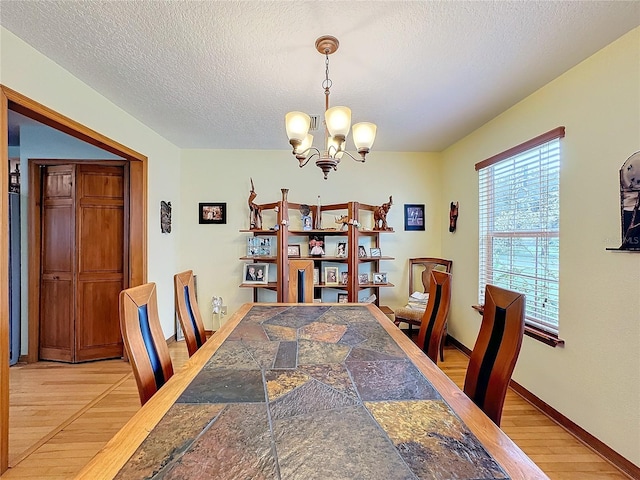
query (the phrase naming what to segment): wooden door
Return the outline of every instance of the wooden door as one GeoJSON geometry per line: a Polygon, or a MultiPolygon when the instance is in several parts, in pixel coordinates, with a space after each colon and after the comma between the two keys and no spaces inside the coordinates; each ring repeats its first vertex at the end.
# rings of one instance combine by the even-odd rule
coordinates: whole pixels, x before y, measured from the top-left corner
{"type": "Polygon", "coordinates": [[[40,359],[76,362],[122,356],[122,344],[118,314],[118,294],[124,288],[125,264],[124,230],[125,184],[124,169],[120,166],[80,165],[47,166],[43,174],[42,211],[42,231],[40,317],[40,359]]]}
{"type": "Polygon", "coordinates": [[[83,164],[77,166],[76,205],[77,282],[76,287],[77,296],[75,326],[75,361],[83,361],[122,356],[123,346],[119,323],[118,299],[120,291],[124,288],[124,192],[125,184],[122,166],[99,166],[83,164]]]}
{"type": "Polygon", "coordinates": [[[41,359],[72,362],[74,358],[74,311],[75,297],[74,293],[75,249],[75,168],[72,164],[46,167],[42,177],[42,203],[41,226],[42,236],[40,300],[40,342],[39,355],[41,359]]]}

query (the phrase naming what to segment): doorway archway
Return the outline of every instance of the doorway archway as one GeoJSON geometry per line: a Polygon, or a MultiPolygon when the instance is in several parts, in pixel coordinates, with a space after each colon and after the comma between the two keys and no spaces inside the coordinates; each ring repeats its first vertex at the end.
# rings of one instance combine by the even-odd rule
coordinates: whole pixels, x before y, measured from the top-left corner
{"type": "MultiPolygon", "coordinates": [[[[97,147],[124,158],[128,162],[130,179],[128,187],[129,199],[128,233],[129,265],[127,278],[128,286],[135,286],[146,282],[147,266],[147,157],[7,87],[0,84],[0,158],[4,165],[8,165],[8,111],[12,110],[97,147]]],[[[0,358],[0,475],[8,468],[9,378],[9,357],[3,354],[0,358]]],[[[2,195],[0,202],[0,222],[2,234],[0,238],[0,278],[8,279],[8,204],[6,195],[2,195]]],[[[27,358],[29,362],[37,361],[38,351],[35,346],[38,338],[37,321],[31,317],[39,310],[33,306],[38,303],[37,292],[28,291],[29,331],[29,349],[27,358]]],[[[9,318],[8,295],[8,283],[3,280],[0,298],[0,318],[9,318]]],[[[0,351],[9,352],[9,341],[8,322],[0,322],[0,351]]],[[[0,189],[4,192],[8,192],[8,169],[2,167],[0,175],[0,189]]],[[[28,268],[30,279],[34,274],[31,264],[28,268]]]]}

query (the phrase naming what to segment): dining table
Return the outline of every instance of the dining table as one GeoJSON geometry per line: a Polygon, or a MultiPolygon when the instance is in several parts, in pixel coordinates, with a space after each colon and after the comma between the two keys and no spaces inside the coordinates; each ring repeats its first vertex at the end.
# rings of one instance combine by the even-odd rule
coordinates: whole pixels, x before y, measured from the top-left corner
{"type": "Polygon", "coordinates": [[[245,303],[130,420],[84,468],[76,478],[93,480],[104,479],[324,479],[423,479],[446,480],[540,479],[549,478],[374,304],[278,304],[245,303]]]}

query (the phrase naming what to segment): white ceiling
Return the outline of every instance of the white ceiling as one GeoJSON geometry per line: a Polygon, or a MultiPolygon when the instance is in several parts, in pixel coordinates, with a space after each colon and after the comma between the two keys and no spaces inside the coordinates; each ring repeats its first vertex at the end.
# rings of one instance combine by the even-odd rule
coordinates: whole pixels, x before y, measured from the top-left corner
{"type": "Polygon", "coordinates": [[[324,57],[314,49],[315,38],[327,33],[340,39],[340,50],[330,57],[331,104],[351,106],[354,122],[371,121],[379,125],[374,151],[440,151],[640,24],[640,1],[197,1],[183,0],[89,1],[0,0],[0,24],[180,148],[251,149],[288,149],[283,117],[290,109],[323,114],[324,57]]]}

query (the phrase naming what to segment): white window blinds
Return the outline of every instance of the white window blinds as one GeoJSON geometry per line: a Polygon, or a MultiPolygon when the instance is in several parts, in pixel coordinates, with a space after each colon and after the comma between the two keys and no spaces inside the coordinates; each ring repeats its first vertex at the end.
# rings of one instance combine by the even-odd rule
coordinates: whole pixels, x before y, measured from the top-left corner
{"type": "Polygon", "coordinates": [[[557,336],[559,321],[559,192],[560,138],[564,136],[563,126],[476,165],[479,175],[479,302],[484,305],[484,288],[488,283],[526,294],[526,324],[557,336]]]}

